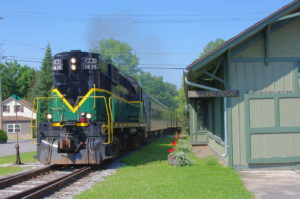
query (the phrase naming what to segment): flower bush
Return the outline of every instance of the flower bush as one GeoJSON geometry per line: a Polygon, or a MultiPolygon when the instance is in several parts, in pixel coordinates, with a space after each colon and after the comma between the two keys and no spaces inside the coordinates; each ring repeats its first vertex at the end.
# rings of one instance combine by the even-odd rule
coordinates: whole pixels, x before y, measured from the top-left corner
{"type": "Polygon", "coordinates": [[[190,153],[192,149],[191,145],[190,144],[187,140],[181,140],[177,142],[179,143],[175,146],[175,150],[180,151],[187,153],[190,153]]]}
{"type": "Polygon", "coordinates": [[[174,160],[175,166],[187,166],[191,164],[191,161],[187,153],[186,153],[182,151],[178,151],[178,152],[174,154],[174,160]]]}
{"type": "Polygon", "coordinates": [[[170,165],[179,166],[187,166],[191,164],[191,161],[189,157],[189,153],[191,153],[191,146],[188,141],[189,140],[186,140],[182,133],[178,133],[177,136],[178,137],[173,137],[173,139],[178,139],[178,141],[174,141],[170,144],[172,148],[172,149],[167,150],[168,154],[169,152],[168,159],[170,165]]]}

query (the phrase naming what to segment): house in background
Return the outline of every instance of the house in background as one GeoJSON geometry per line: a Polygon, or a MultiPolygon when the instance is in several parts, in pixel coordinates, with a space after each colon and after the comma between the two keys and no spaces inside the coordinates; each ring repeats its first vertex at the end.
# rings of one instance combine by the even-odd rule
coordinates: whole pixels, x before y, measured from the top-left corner
{"type": "Polygon", "coordinates": [[[190,131],[193,144],[207,144],[218,154],[225,159],[229,166],[240,170],[256,168],[300,168],[300,0],[295,0],[247,29],[206,55],[200,58],[188,66],[185,75],[185,81],[190,113],[190,131]]]}
{"type": "Polygon", "coordinates": [[[36,118],[36,114],[32,112],[32,108],[31,103],[15,95],[12,95],[12,96],[8,98],[2,102],[3,120],[3,130],[7,132],[9,139],[14,139],[16,138],[16,134],[18,131],[20,139],[21,138],[30,138],[31,136],[31,131],[30,127],[31,119],[35,119],[36,118]]]}

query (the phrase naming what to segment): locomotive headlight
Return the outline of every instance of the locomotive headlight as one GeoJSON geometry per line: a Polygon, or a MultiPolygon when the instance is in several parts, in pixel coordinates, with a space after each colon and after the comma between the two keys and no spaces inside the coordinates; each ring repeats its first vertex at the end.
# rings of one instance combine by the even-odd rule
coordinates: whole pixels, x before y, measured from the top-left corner
{"type": "Polygon", "coordinates": [[[77,68],[75,64],[71,64],[71,67],[70,67],[72,71],[75,71],[77,68]]]}
{"type": "Polygon", "coordinates": [[[74,64],[77,62],[76,58],[72,57],[70,60],[71,63],[74,64]]]}
{"type": "Polygon", "coordinates": [[[50,120],[52,119],[52,114],[48,113],[50,114],[47,114],[47,119],[50,120]]]}
{"type": "Polygon", "coordinates": [[[87,119],[91,119],[92,117],[93,116],[89,113],[87,113],[86,116],[87,119]]]}

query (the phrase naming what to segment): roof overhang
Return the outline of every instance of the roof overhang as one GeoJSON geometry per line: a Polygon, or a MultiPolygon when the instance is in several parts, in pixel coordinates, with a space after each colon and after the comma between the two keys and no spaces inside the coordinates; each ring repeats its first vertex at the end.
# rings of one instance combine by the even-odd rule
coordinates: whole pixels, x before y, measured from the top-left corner
{"type": "Polygon", "coordinates": [[[200,58],[196,60],[186,68],[187,72],[187,76],[192,80],[196,78],[197,75],[198,79],[204,73],[200,71],[213,63],[226,56],[230,55],[231,49],[247,39],[275,22],[284,20],[288,19],[292,17],[296,17],[300,16],[300,13],[294,13],[300,6],[300,0],[295,0],[263,19],[247,29],[234,37],[230,39],[220,46],[209,53],[200,58]],[[191,73],[197,72],[196,76],[191,73]]]}

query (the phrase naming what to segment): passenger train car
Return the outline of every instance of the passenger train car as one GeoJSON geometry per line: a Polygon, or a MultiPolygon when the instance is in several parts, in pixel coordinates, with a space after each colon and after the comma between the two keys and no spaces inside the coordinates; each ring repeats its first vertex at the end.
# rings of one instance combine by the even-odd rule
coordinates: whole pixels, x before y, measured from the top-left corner
{"type": "Polygon", "coordinates": [[[53,86],[50,97],[39,97],[34,100],[35,111],[37,112],[37,118],[32,124],[33,132],[37,134],[37,157],[40,162],[46,164],[99,164],[105,159],[117,156],[121,151],[130,148],[134,148],[144,143],[150,137],[161,134],[178,130],[177,122],[175,113],[170,109],[144,92],[135,79],[121,74],[116,67],[109,63],[99,54],[89,52],[73,51],[56,54],[53,58],[52,68],[53,78],[53,86]]]}

